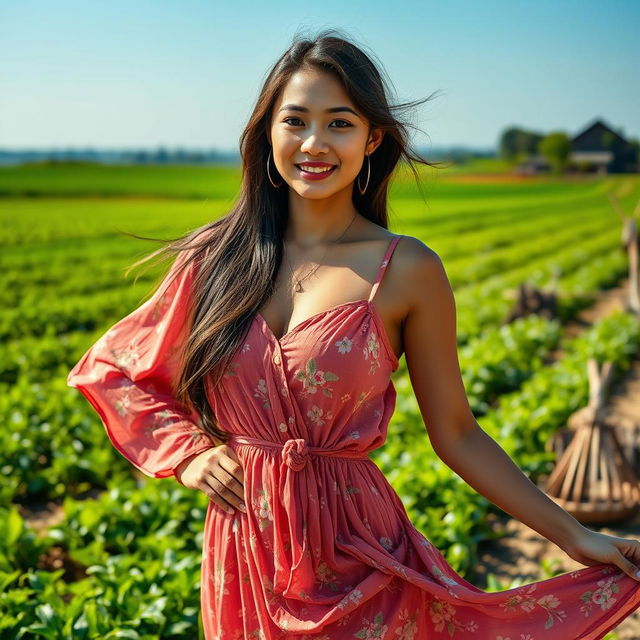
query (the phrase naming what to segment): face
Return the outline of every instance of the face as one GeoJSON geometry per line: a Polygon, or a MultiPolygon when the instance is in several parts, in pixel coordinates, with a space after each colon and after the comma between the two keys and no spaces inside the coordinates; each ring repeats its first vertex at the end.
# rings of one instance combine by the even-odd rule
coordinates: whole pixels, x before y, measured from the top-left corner
{"type": "MultiPolygon", "coordinates": [[[[315,70],[298,71],[292,76],[275,102],[268,137],[272,146],[273,161],[280,175],[290,187],[303,197],[319,199],[330,196],[343,189],[353,189],[352,184],[362,169],[366,154],[370,154],[382,141],[382,132],[378,130],[369,131],[369,123],[349,99],[340,82],[331,74],[315,70]],[[309,173],[299,167],[306,162],[322,163],[334,167],[327,174],[309,173]]],[[[360,180],[363,186],[366,180],[366,166],[360,180]]],[[[273,176],[274,183],[279,181],[278,176],[273,176]]]]}

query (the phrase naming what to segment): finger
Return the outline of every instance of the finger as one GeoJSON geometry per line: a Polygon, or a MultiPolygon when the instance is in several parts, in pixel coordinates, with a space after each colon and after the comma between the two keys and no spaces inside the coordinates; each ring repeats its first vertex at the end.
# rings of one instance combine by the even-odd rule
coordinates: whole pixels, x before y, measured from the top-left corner
{"type": "Polygon", "coordinates": [[[232,507],[235,511],[236,507],[242,511],[246,512],[246,508],[244,505],[243,496],[239,496],[227,485],[232,479],[228,476],[222,481],[210,472],[207,476],[206,480],[211,487],[225,503],[232,507]]]}
{"type": "Polygon", "coordinates": [[[244,484],[244,470],[242,464],[233,450],[229,448],[230,455],[223,456],[219,461],[220,466],[228,472],[242,484],[244,484]]]}
{"type": "Polygon", "coordinates": [[[233,506],[226,502],[224,498],[217,493],[207,482],[201,481],[198,485],[198,489],[202,491],[209,498],[212,503],[225,512],[232,514],[236,512],[233,506]]]}
{"type": "Polygon", "coordinates": [[[243,483],[238,480],[238,475],[242,475],[237,470],[242,468],[235,463],[226,459],[219,464],[218,468],[210,469],[209,472],[212,475],[225,485],[229,490],[237,496],[239,500],[244,500],[244,488],[243,483]]]}
{"type": "Polygon", "coordinates": [[[632,539],[619,538],[616,546],[625,558],[629,560],[638,566],[640,566],[640,541],[632,539]]]}
{"type": "Polygon", "coordinates": [[[633,562],[629,560],[619,551],[618,552],[614,559],[613,564],[619,567],[622,571],[635,580],[640,581],[640,571],[637,566],[633,562]]]}
{"type": "Polygon", "coordinates": [[[623,555],[632,561],[637,565],[640,566],[640,540],[635,540],[628,539],[630,540],[626,540],[628,550],[628,554],[623,552],[623,555]]]}

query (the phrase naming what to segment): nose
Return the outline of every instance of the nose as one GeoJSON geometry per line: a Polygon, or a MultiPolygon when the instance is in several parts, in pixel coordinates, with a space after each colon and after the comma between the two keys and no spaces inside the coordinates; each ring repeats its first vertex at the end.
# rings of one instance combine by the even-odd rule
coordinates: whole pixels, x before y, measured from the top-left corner
{"type": "Polygon", "coordinates": [[[316,133],[312,133],[305,139],[300,148],[301,153],[306,153],[310,155],[315,155],[321,153],[325,153],[328,151],[328,147],[326,143],[322,140],[321,136],[316,133]]]}

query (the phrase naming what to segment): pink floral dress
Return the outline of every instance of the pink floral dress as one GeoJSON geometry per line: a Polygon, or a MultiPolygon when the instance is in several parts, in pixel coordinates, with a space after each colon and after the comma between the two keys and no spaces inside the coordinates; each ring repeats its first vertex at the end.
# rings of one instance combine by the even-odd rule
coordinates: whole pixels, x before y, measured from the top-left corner
{"type": "MultiPolygon", "coordinates": [[[[209,386],[208,396],[221,426],[233,434],[229,444],[243,463],[246,512],[227,513],[210,501],[206,517],[203,548],[201,604],[205,635],[208,640],[374,638],[394,640],[453,638],[457,640],[592,640],[601,638],[640,605],[640,584],[611,565],[593,566],[502,592],[486,593],[465,580],[450,567],[439,550],[413,526],[397,494],[368,454],[384,444],[397,395],[390,376],[399,366],[373,300],[400,236],[392,237],[368,298],[341,304],[305,319],[278,340],[258,313],[216,391],[209,386]]],[[[100,415],[113,445],[135,466],[151,477],[170,477],[182,459],[216,445],[201,430],[198,417],[179,404],[172,394],[180,346],[189,325],[185,310],[194,273],[190,265],[166,288],[105,332],[69,373],[68,384],[79,389],[100,415]]]]}

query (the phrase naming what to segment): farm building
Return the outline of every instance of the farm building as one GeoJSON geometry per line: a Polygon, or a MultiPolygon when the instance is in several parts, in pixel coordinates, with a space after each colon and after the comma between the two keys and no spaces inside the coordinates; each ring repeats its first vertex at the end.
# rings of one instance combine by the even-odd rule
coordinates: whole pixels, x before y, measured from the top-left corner
{"type": "MultiPolygon", "coordinates": [[[[581,171],[599,174],[616,173],[627,173],[640,171],[638,164],[638,148],[609,126],[601,119],[597,119],[571,139],[571,149],[569,157],[569,171],[581,171]]],[[[551,168],[546,160],[541,154],[534,154],[516,168],[518,174],[532,174],[545,173],[551,168]]]]}

